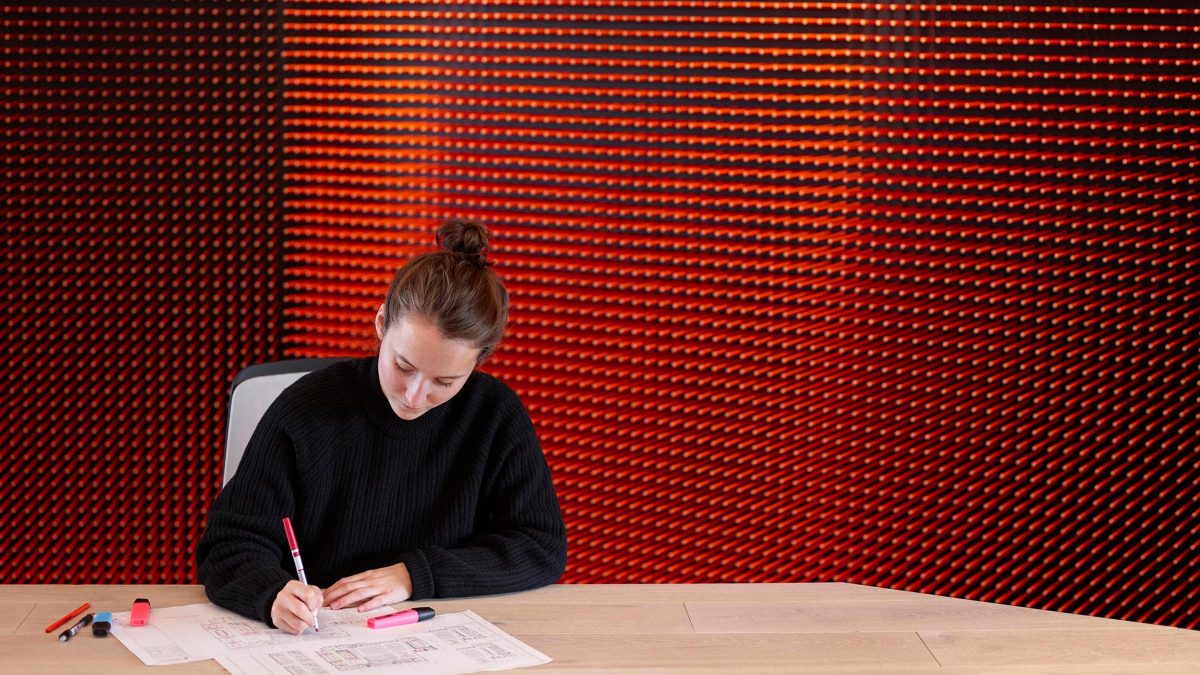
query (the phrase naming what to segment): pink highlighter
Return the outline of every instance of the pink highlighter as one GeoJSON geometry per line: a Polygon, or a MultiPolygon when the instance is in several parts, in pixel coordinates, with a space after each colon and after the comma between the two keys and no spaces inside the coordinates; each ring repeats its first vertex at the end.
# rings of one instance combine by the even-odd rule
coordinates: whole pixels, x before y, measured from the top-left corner
{"type": "Polygon", "coordinates": [[[411,609],[371,618],[367,620],[368,627],[374,629],[405,625],[431,619],[435,616],[435,609],[428,607],[416,607],[411,609]]]}

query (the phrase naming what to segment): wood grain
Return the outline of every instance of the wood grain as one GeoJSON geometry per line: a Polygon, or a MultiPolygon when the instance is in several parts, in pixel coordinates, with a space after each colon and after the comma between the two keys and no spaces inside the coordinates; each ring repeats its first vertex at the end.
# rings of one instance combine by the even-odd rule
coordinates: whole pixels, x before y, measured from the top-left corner
{"type": "MultiPolygon", "coordinates": [[[[545,675],[559,673],[666,673],[706,675],[731,672],[776,673],[935,673],[939,675],[1005,674],[1010,675],[1146,675],[1200,673],[1200,632],[837,583],[812,584],[566,585],[501,596],[396,603],[396,608],[428,604],[443,613],[472,610],[555,660],[530,671],[545,675]]],[[[200,586],[8,586],[0,586],[0,673],[60,674],[75,671],[98,675],[144,670],[165,673],[224,673],[215,661],[146,669],[118,640],[82,634],[64,645],[43,628],[85,600],[93,604],[89,611],[125,611],[136,597],[149,597],[155,608],[207,602],[200,586]]]]}
{"type": "Polygon", "coordinates": [[[1169,628],[1149,628],[1141,630],[1120,629],[1062,630],[923,631],[919,635],[940,663],[949,666],[1046,665],[1084,664],[1109,667],[1140,664],[1145,665],[1190,667],[1200,663],[1200,632],[1169,628]]]}
{"type": "Polygon", "coordinates": [[[908,631],[954,629],[967,630],[990,630],[1010,628],[1048,629],[1079,628],[1135,629],[1146,627],[1140,624],[977,602],[928,596],[882,602],[837,602],[814,603],[799,601],[749,602],[732,601],[724,602],[700,601],[686,603],[696,631],[706,633],[778,632],[785,633],[875,631],[908,631]]]}

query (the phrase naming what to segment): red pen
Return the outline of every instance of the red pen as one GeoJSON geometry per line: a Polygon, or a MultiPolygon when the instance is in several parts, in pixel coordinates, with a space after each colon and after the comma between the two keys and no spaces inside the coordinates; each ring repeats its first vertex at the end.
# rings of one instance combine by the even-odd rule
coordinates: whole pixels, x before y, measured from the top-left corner
{"type": "Polygon", "coordinates": [[[66,615],[46,628],[44,633],[50,633],[50,632],[66,623],[70,619],[87,609],[90,605],[90,603],[86,602],[77,608],[71,611],[66,615]]]}
{"type": "Polygon", "coordinates": [[[416,607],[411,609],[371,618],[367,620],[368,627],[373,629],[404,625],[415,623],[426,620],[431,619],[435,616],[435,609],[428,607],[416,607]]]}
{"type": "MultiPolygon", "coordinates": [[[[306,577],[298,548],[298,544],[291,524],[290,517],[284,517],[282,520],[291,554],[297,571],[298,579],[301,583],[307,585],[306,577]]],[[[314,631],[319,633],[319,621],[314,612],[314,631]]]]}

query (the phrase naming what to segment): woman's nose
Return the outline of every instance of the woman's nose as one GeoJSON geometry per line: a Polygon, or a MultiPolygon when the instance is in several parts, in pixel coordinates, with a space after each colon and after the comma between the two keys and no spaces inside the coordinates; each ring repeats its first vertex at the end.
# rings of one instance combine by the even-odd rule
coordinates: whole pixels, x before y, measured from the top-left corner
{"type": "Polygon", "coordinates": [[[418,407],[423,400],[425,387],[422,377],[413,377],[409,381],[405,390],[405,404],[411,407],[418,407]]]}

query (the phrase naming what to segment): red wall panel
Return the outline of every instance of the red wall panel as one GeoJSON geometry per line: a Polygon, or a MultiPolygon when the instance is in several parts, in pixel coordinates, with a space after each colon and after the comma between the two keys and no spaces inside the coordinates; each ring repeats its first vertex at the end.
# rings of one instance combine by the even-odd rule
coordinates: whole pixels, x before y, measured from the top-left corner
{"type": "Polygon", "coordinates": [[[285,3],[286,349],[292,355],[362,354],[374,349],[370,319],[396,263],[427,245],[435,223],[452,216],[474,217],[493,227],[496,258],[514,299],[509,336],[487,368],[514,385],[532,411],[559,486],[571,538],[567,582],[845,581],[1194,627],[1196,601],[1177,590],[1195,584],[1196,381],[1198,10],[1113,7],[722,2],[528,2],[285,3]]]}
{"type": "Polygon", "coordinates": [[[0,121],[5,323],[0,338],[7,361],[0,417],[6,449],[0,455],[0,583],[179,583],[194,580],[194,549],[206,510],[220,483],[228,386],[237,368],[280,356],[280,62],[273,5],[232,2],[160,2],[156,3],[43,3],[0,10],[3,117],[0,121]]]}
{"type": "Polygon", "coordinates": [[[509,336],[487,368],[515,386],[531,409],[553,469],[571,531],[568,582],[840,580],[1196,628],[1197,330],[1198,10],[1108,6],[516,0],[509,2],[76,3],[3,9],[5,349],[11,361],[2,422],[11,449],[0,455],[0,582],[193,582],[193,546],[219,481],[227,384],[239,367],[284,355],[365,354],[373,349],[370,319],[396,263],[427,246],[433,226],[449,216],[472,216],[493,227],[496,261],[514,296],[509,336]]]}

